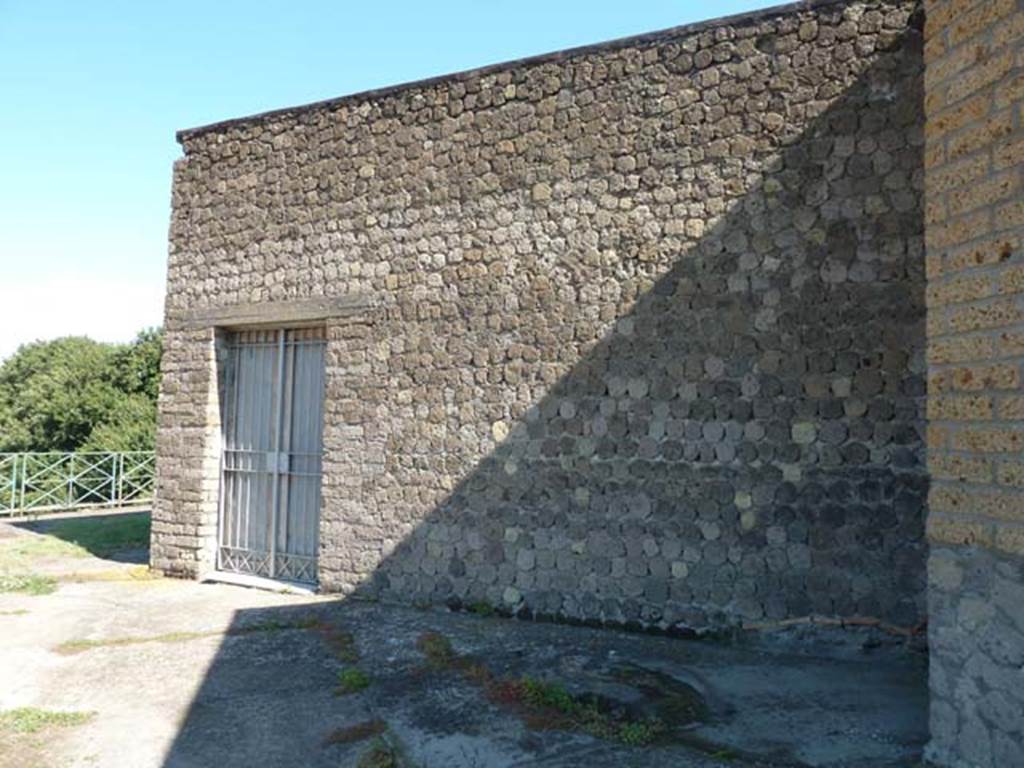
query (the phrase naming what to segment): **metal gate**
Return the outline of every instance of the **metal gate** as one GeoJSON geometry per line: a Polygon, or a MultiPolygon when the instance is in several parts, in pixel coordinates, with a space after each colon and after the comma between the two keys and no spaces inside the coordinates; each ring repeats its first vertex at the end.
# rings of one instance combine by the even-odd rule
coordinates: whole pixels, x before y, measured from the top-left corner
{"type": "Polygon", "coordinates": [[[325,343],[322,329],[244,331],[232,334],[227,343],[227,359],[224,366],[224,423],[219,533],[218,566],[221,570],[313,584],[317,579],[318,528],[321,481],[325,343]]]}

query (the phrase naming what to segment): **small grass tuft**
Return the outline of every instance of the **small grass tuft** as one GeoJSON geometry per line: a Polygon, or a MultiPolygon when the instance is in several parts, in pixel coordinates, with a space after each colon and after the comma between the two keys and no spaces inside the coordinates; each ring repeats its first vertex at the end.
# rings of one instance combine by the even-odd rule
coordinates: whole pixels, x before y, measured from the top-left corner
{"type": "Polygon", "coordinates": [[[617,742],[631,746],[645,746],[657,740],[667,729],[659,719],[633,719],[627,714],[602,703],[596,696],[582,697],[572,696],[561,683],[525,677],[518,679],[489,679],[484,685],[489,699],[494,703],[518,710],[525,723],[530,727],[538,729],[554,729],[579,731],[604,740],[617,742]]]}
{"type": "Polygon", "coordinates": [[[666,730],[664,724],[657,720],[645,720],[622,723],[618,725],[616,737],[621,743],[631,746],[642,746],[652,743],[666,730]]]}
{"type": "Polygon", "coordinates": [[[419,636],[416,642],[416,647],[426,658],[429,665],[435,668],[450,668],[458,658],[448,638],[436,632],[425,632],[419,636]]]}
{"type": "Polygon", "coordinates": [[[397,751],[382,738],[378,736],[368,750],[358,759],[357,768],[399,768],[401,762],[397,751]]]}
{"type": "Polygon", "coordinates": [[[0,712],[0,733],[33,734],[38,732],[47,727],[64,727],[75,726],[85,723],[95,716],[95,712],[59,711],[53,711],[30,707],[24,707],[0,712]]]}
{"type": "Polygon", "coordinates": [[[378,718],[361,722],[351,726],[332,730],[324,740],[324,746],[336,744],[347,744],[362,741],[372,737],[381,735],[386,731],[387,727],[386,723],[378,718]]]}
{"type": "Polygon", "coordinates": [[[494,606],[487,602],[483,601],[478,601],[469,605],[467,609],[470,613],[485,617],[492,617],[496,612],[494,606]]]}
{"type": "Polygon", "coordinates": [[[17,609],[15,610],[8,610],[0,611],[0,616],[18,616],[25,615],[29,613],[29,611],[25,609],[17,609]]]}
{"type": "Polygon", "coordinates": [[[350,632],[334,625],[323,621],[318,621],[312,628],[317,630],[335,658],[341,661],[352,664],[359,662],[360,656],[354,635],[350,632]]]}
{"type": "Polygon", "coordinates": [[[52,577],[29,573],[0,573],[0,592],[15,593],[21,593],[36,596],[49,594],[57,590],[57,581],[52,577]]]}
{"type": "Polygon", "coordinates": [[[338,680],[339,684],[335,691],[335,695],[344,695],[356,693],[366,689],[371,684],[371,679],[367,673],[357,667],[348,667],[338,672],[338,680]]]}
{"type": "Polygon", "coordinates": [[[571,714],[577,710],[577,702],[561,684],[544,681],[528,677],[523,677],[520,682],[522,693],[522,700],[531,707],[554,709],[565,714],[571,714]]]}

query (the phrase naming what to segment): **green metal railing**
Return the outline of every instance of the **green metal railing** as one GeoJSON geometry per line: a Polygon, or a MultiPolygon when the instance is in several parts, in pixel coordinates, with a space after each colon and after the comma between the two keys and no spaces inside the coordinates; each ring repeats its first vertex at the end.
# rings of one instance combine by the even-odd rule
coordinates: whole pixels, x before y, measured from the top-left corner
{"type": "Polygon", "coordinates": [[[119,507],[148,503],[153,497],[155,457],[154,452],[89,452],[69,453],[49,452],[45,453],[0,453],[0,517],[95,507],[119,507]]]}

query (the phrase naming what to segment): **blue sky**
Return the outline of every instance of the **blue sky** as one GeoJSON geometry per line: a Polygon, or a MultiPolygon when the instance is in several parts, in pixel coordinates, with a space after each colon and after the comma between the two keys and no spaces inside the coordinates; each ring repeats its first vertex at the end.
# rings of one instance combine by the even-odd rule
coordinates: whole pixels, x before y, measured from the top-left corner
{"type": "Polygon", "coordinates": [[[271,2],[224,0],[153,2],[0,0],[0,359],[23,342],[79,333],[105,340],[130,339],[139,328],[161,323],[172,161],[180,154],[173,135],[177,129],[525,56],[769,6],[764,0],[589,0],[455,0],[371,2],[271,2]]]}

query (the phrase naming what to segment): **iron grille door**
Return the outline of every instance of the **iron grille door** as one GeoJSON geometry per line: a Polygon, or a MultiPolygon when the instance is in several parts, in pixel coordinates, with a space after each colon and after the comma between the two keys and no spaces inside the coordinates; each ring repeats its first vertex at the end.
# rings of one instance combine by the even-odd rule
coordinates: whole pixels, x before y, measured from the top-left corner
{"type": "Polygon", "coordinates": [[[325,342],[322,329],[248,331],[233,334],[228,342],[225,369],[225,400],[218,561],[221,570],[305,583],[316,583],[319,509],[321,480],[325,342]]]}

